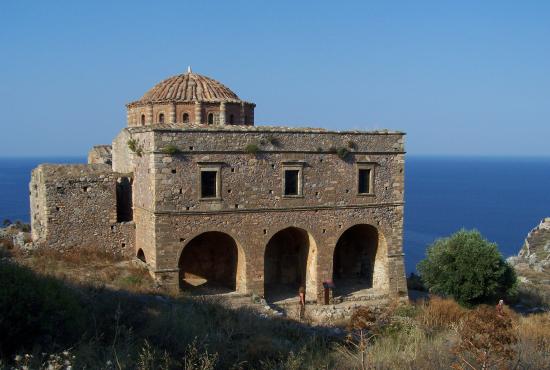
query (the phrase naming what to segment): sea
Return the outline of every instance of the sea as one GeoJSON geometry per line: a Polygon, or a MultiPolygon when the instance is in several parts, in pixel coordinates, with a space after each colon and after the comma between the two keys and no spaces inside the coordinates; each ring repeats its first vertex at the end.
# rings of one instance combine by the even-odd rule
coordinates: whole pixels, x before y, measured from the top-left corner
{"type": "MultiPolygon", "coordinates": [[[[407,273],[415,272],[417,263],[425,257],[426,248],[437,239],[451,234],[463,228],[479,230],[488,240],[496,243],[504,257],[517,254],[528,232],[544,218],[550,216],[550,157],[531,158],[523,157],[441,157],[408,155],[406,159],[405,184],[404,252],[407,273]]],[[[85,157],[52,158],[0,158],[0,221],[7,219],[29,222],[29,193],[28,186],[31,170],[41,163],[85,163],[85,157]]]]}

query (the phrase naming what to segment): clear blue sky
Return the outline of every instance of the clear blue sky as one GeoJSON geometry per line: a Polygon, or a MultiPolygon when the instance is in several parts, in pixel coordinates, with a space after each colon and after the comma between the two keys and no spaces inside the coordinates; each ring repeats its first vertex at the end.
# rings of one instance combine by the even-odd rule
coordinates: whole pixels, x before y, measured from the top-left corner
{"type": "Polygon", "coordinates": [[[45,1],[1,0],[0,5],[0,156],[84,155],[93,144],[108,143],[125,124],[125,103],[138,98],[153,85],[166,77],[184,72],[189,64],[197,72],[217,79],[231,88],[242,98],[256,102],[256,120],[258,124],[325,127],[331,129],[395,129],[407,132],[407,151],[412,154],[475,155],[550,155],[550,1],[248,1],[45,1]]]}

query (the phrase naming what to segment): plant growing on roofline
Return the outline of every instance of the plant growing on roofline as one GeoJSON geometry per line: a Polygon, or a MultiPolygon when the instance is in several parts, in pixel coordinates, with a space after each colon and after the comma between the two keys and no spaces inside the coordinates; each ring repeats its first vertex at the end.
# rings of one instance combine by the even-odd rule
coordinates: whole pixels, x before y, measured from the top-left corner
{"type": "Polygon", "coordinates": [[[251,143],[247,145],[244,150],[246,153],[256,155],[258,152],[260,148],[259,147],[256,143],[251,143]]]}
{"type": "Polygon", "coordinates": [[[143,154],[143,149],[139,143],[136,139],[129,139],[127,142],[128,148],[139,157],[141,157],[143,154]]]}
{"type": "Polygon", "coordinates": [[[176,146],[172,144],[169,144],[161,150],[163,154],[174,155],[180,153],[180,149],[176,146]]]}
{"type": "Polygon", "coordinates": [[[336,153],[340,159],[344,160],[348,156],[350,152],[347,148],[343,147],[341,147],[336,150],[336,153]]]}

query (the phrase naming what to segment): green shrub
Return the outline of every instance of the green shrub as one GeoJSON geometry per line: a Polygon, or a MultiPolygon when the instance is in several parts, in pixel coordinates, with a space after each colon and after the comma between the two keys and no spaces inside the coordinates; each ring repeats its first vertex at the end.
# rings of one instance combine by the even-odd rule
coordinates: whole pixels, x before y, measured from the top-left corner
{"type": "Polygon", "coordinates": [[[462,230],[446,238],[436,240],[427,250],[427,257],[418,264],[418,270],[424,283],[433,293],[451,296],[461,304],[465,306],[471,306],[483,303],[493,303],[501,298],[513,296],[516,292],[516,276],[512,267],[505,262],[496,245],[488,241],[476,230],[468,231],[462,230]]]}
{"type": "Polygon", "coordinates": [[[259,151],[259,147],[257,144],[253,143],[249,144],[244,149],[246,153],[255,155],[259,151]]]}
{"type": "Polygon", "coordinates": [[[129,139],[127,142],[128,148],[133,152],[139,157],[141,157],[143,153],[143,150],[136,139],[129,139]]]}
{"type": "Polygon", "coordinates": [[[336,153],[340,159],[344,159],[348,156],[350,152],[347,148],[341,147],[336,150],[336,153]]]}
{"type": "Polygon", "coordinates": [[[72,344],[81,336],[85,323],[85,313],[76,293],[59,281],[48,277],[39,277],[29,269],[8,263],[0,263],[0,334],[0,354],[7,357],[20,350],[30,349],[38,344],[45,348],[55,349],[55,345],[67,345],[72,344]]]}
{"type": "Polygon", "coordinates": [[[178,147],[172,144],[170,144],[168,145],[162,149],[162,153],[164,154],[173,155],[179,153],[180,151],[178,147]]]}

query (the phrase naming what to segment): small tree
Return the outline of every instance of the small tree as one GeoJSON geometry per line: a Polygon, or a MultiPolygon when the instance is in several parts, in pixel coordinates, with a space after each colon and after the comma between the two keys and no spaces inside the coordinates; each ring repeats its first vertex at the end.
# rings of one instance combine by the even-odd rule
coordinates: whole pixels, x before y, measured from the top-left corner
{"type": "Polygon", "coordinates": [[[483,303],[493,303],[500,298],[514,295],[516,291],[516,276],[512,267],[505,262],[495,243],[490,243],[476,230],[468,231],[462,230],[447,238],[437,239],[427,250],[427,257],[419,263],[418,267],[422,280],[431,292],[452,297],[464,306],[471,306],[483,303]]]}

